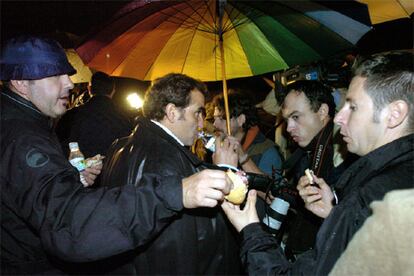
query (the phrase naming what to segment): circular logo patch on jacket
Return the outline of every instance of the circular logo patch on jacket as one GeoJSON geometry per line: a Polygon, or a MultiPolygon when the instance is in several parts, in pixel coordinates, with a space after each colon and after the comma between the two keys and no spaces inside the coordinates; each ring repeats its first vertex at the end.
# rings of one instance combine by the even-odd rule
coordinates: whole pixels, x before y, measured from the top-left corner
{"type": "Polygon", "coordinates": [[[48,155],[41,152],[36,149],[31,149],[26,155],[26,161],[28,165],[29,166],[33,168],[37,168],[41,167],[45,165],[49,162],[49,157],[48,155]]]}

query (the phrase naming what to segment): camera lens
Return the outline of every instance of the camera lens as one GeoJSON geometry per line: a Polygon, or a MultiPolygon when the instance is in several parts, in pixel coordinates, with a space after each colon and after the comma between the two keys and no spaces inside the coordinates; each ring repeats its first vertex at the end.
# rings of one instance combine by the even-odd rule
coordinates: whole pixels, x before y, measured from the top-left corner
{"type": "Polygon", "coordinates": [[[271,229],[275,230],[279,230],[282,223],[284,219],[287,214],[290,204],[286,201],[280,198],[275,198],[272,202],[266,213],[265,217],[263,219],[263,223],[269,227],[271,229]]]}

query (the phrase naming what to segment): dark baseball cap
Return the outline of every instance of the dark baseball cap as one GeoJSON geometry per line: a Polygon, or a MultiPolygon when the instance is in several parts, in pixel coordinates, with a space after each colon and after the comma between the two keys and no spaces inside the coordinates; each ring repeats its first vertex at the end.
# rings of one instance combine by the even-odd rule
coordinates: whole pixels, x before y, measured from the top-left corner
{"type": "Polygon", "coordinates": [[[34,80],[59,75],[72,75],[77,72],[69,62],[63,49],[58,42],[51,39],[29,36],[20,36],[7,41],[1,52],[0,61],[0,80],[34,80]]]}

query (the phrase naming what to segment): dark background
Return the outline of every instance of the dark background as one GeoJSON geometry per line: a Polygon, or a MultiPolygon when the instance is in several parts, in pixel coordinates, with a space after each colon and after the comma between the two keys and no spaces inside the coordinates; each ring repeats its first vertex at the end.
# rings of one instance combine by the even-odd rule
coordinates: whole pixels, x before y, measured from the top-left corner
{"type": "Polygon", "coordinates": [[[57,31],[69,32],[81,36],[85,35],[89,32],[103,24],[121,7],[129,1],[99,1],[95,0],[81,1],[64,1],[60,0],[52,1],[1,1],[1,36],[3,40],[15,35],[24,33],[37,34],[48,34],[57,31]]]}

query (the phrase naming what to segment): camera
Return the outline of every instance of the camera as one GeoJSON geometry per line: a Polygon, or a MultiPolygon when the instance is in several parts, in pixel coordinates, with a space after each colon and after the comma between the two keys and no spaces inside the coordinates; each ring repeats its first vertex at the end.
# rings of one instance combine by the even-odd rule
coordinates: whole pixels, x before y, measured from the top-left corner
{"type": "Polygon", "coordinates": [[[270,177],[266,175],[251,173],[247,172],[249,173],[246,173],[248,180],[249,185],[249,189],[253,189],[264,192],[266,194],[270,192],[273,196],[277,196],[280,192],[281,190],[285,188],[289,188],[289,186],[288,182],[284,179],[280,173],[274,173],[272,177],[270,177]]]}
{"type": "Polygon", "coordinates": [[[267,193],[271,193],[275,197],[270,205],[266,207],[265,215],[262,221],[266,226],[269,232],[276,233],[280,229],[281,225],[289,210],[290,204],[286,197],[283,195],[283,191],[288,190],[290,186],[286,180],[281,174],[276,172],[272,177],[265,175],[251,173],[247,173],[247,177],[249,181],[249,189],[253,189],[267,193]]]}
{"type": "Polygon", "coordinates": [[[273,81],[281,83],[285,87],[289,84],[299,80],[315,80],[320,81],[330,86],[337,87],[347,87],[350,81],[351,77],[351,71],[350,66],[346,63],[344,63],[344,60],[340,58],[334,58],[329,61],[321,61],[303,65],[298,65],[283,71],[278,72],[273,75],[273,81]]]}

